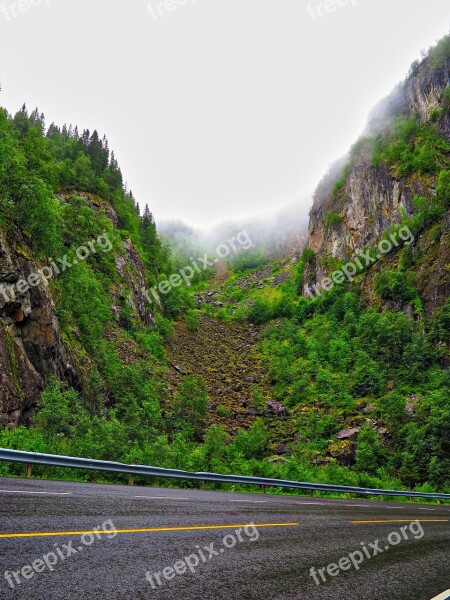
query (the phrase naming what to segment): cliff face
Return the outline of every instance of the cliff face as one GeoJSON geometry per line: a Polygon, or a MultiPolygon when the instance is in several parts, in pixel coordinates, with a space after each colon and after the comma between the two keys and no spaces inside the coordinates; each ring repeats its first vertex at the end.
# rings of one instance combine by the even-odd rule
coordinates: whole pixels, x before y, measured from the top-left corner
{"type": "Polygon", "coordinates": [[[71,366],[67,352],[62,341],[54,304],[48,289],[43,283],[22,293],[16,288],[19,281],[38,271],[39,266],[31,258],[31,250],[19,229],[14,228],[0,233],[0,426],[8,423],[15,424],[22,419],[26,420],[39,399],[46,378],[52,374],[77,385],[77,377],[71,366]]]}
{"type": "Polygon", "coordinates": [[[344,188],[339,198],[331,198],[312,211],[309,229],[309,247],[319,255],[325,254],[340,258],[347,258],[362,251],[365,246],[377,243],[383,231],[393,224],[400,224],[402,217],[402,210],[408,214],[412,213],[412,200],[415,195],[431,195],[436,187],[436,178],[425,179],[421,178],[397,179],[391,176],[384,165],[375,168],[366,160],[360,164],[355,164],[351,166],[344,188]],[[341,216],[341,221],[330,226],[326,226],[326,217],[332,211],[341,216]]]}
{"type": "MultiPolygon", "coordinates": [[[[326,258],[348,259],[379,243],[383,232],[392,225],[399,225],[405,216],[410,217],[414,213],[413,198],[419,196],[430,199],[435,196],[438,183],[438,174],[417,172],[400,177],[391,166],[382,162],[374,165],[372,140],[377,136],[386,136],[395,117],[416,115],[418,123],[433,127],[442,139],[450,141],[450,112],[447,106],[443,109],[443,96],[450,83],[449,60],[437,67],[433,63],[433,56],[428,56],[419,64],[414,66],[405,82],[376,108],[369,122],[365,136],[355,146],[345,167],[327,176],[317,189],[310,215],[308,246],[315,252],[315,265],[306,273],[305,284],[316,284],[330,273],[326,258]]],[[[441,222],[442,236],[432,243],[428,235],[421,241],[422,233],[414,243],[425,246],[427,275],[418,279],[419,288],[423,291],[426,311],[431,312],[444,302],[449,293],[448,268],[449,253],[448,242],[448,229],[449,217],[448,213],[441,222]]],[[[450,168],[448,161],[444,169],[450,168]]]]}
{"type": "MultiPolygon", "coordinates": [[[[37,286],[21,286],[20,282],[27,279],[45,266],[34,258],[31,240],[27,238],[18,226],[9,225],[8,229],[0,227],[0,427],[7,425],[28,424],[34,413],[44,387],[52,374],[77,390],[83,390],[83,376],[86,371],[86,355],[82,356],[65,342],[58,318],[52,286],[41,280],[37,286]]],[[[121,248],[113,248],[114,258],[118,277],[116,282],[111,282],[110,295],[112,312],[118,324],[124,303],[131,311],[133,318],[145,324],[150,324],[153,318],[142,290],[146,284],[144,265],[131,240],[126,238],[122,241],[121,248]]],[[[114,226],[118,226],[117,215],[108,203],[90,194],[77,192],[76,196],[100,214],[107,217],[114,226]]],[[[70,203],[76,193],[69,193],[59,196],[62,202],[70,203]]]]}
{"type": "MultiPolygon", "coordinates": [[[[433,57],[427,57],[422,63],[412,68],[412,73],[407,79],[403,87],[402,106],[401,108],[404,113],[409,114],[416,112],[422,122],[428,122],[433,109],[437,108],[440,104],[444,88],[450,84],[450,63],[448,58],[438,67],[434,65],[433,57]]],[[[441,118],[439,124],[439,131],[442,136],[448,139],[450,136],[450,115],[447,111],[441,118]]]]}

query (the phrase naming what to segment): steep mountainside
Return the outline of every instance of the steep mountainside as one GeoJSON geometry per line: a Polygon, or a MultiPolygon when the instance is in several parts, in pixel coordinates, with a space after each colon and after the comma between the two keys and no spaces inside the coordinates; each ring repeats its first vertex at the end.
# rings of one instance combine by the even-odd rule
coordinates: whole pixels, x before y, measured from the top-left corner
{"type": "Polygon", "coordinates": [[[79,387],[79,378],[71,366],[67,350],[63,342],[54,303],[47,288],[43,285],[29,290],[21,294],[13,293],[17,282],[38,270],[38,266],[30,257],[32,253],[21,231],[15,227],[1,233],[0,242],[0,350],[1,379],[0,396],[0,421],[2,425],[9,423],[13,424],[28,418],[30,411],[38,402],[44,387],[44,376],[54,375],[61,379],[70,381],[74,387],[79,387]]]}
{"type": "MultiPolygon", "coordinates": [[[[414,64],[405,82],[377,108],[367,129],[368,134],[356,143],[344,168],[327,177],[318,188],[310,216],[308,245],[315,254],[314,270],[305,280],[305,284],[316,283],[330,273],[330,257],[346,260],[379,243],[385,231],[417,213],[417,198],[425,198],[430,202],[438,196],[445,200],[448,183],[448,157],[450,137],[449,86],[449,60],[446,54],[448,43],[447,37],[419,64],[414,64]]],[[[428,276],[417,279],[428,316],[444,303],[449,294],[448,263],[449,241],[448,235],[449,212],[442,220],[442,237],[431,247],[429,241],[419,241],[419,246],[425,255],[423,260],[428,276]]]]}
{"type": "MultiPolygon", "coordinates": [[[[51,126],[45,131],[43,117],[35,110],[30,116],[24,107],[13,117],[0,110],[0,425],[10,428],[31,424],[47,388],[64,390],[78,398],[77,407],[88,416],[109,419],[112,414],[123,414],[122,424],[128,420],[131,429],[154,427],[152,414],[158,415],[162,380],[157,374],[165,369],[162,303],[149,304],[146,291],[164,269],[171,270],[170,261],[156,234],[155,224],[148,208],[141,217],[131,193],[124,189],[119,167],[105,139],[100,140],[98,134],[51,126]]],[[[183,308],[183,296],[171,299],[173,315],[183,308]]],[[[76,414],[74,405],[67,409],[76,414]]],[[[67,422],[61,429],[68,431],[67,422]]]]}
{"type": "MultiPolygon", "coordinates": [[[[202,310],[227,322],[242,321],[259,326],[257,357],[268,373],[259,400],[277,403],[284,416],[274,429],[266,415],[262,414],[268,436],[267,448],[304,465],[317,464],[337,478],[336,464],[351,468],[352,474],[365,473],[374,477],[398,477],[404,485],[430,484],[435,487],[447,486],[449,468],[448,427],[449,423],[450,261],[450,146],[449,129],[450,99],[449,72],[450,38],[444,39],[420,64],[414,65],[405,82],[376,110],[366,135],[355,144],[348,159],[331,172],[318,187],[311,213],[308,243],[298,264],[285,261],[235,275],[209,292],[213,300],[202,310]]],[[[231,408],[236,411],[241,401],[230,396],[231,408]]],[[[188,347],[195,354],[195,346],[189,338],[188,347]]]]}
{"type": "Polygon", "coordinates": [[[259,348],[261,337],[261,328],[246,321],[223,321],[212,315],[200,313],[198,327],[193,330],[186,322],[178,322],[173,338],[168,342],[167,351],[169,362],[169,368],[167,376],[169,383],[168,389],[169,395],[167,407],[169,412],[177,392],[187,374],[204,378],[209,399],[207,425],[221,425],[233,439],[241,430],[250,428],[259,418],[263,417],[268,437],[268,449],[272,453],[284,453],[284,443],[287,438],[292,439],[295,432],[285,407],[271,398],[271,392],[267,366],[263,362],[259,348]]]}
{"type": "MultiPolygon", "coordinates": [[[[0,401],[0,423],[13,425],[21,422],[30,423],[30,418],[34,413],[45,385],[52,375],[79,391],[84,389],[85,378],[89,376],[89,359],[83,350],[73,345],[61,329],[54,295],[44,278],[35,286],[19,284],[44,268],[48,268],[49,263],[35,256],[32,241],[18,226],[14,225],[0,232],[0,363],[2,367],[0,401]]],[[[145,325],[150,325],[153,319],[144,292],[146,279],[144,264],[129,238],[124,238],[114,249],[116,287],[111,288],[111,310],[121,322],[121,302],[126,298],[127,307],[135,320],[145,325]]],[[[68,206],[78,205],[77,210],[87,209],[95,212],[99,210],[111,221],[111,228],[118,225],[117,215],[109,204],[86,192],[60,194],[59,201],[68,206]]],[[[98,245],[96,252],[102,253],[108,246],[102,249],[98,245]]],[[[109,331],[118,327],[111,323],[109,331]]],[[[59,260],[56,267],[63,267],[59,260]]]]}
{"type": "MultiPolygon", "coordinates": [[[[0,110],[0,446],[202,471],[214,470],[377,487],[450,489],[450,387],[449,360],[450,336],[450,39],[445,38],[412,68],[406,80],[376,110],[365,134],[318,186],[311,212],[308,241],[301,254],[272,261],[254,249],[244,249],[212,269],[194,275],[190,286],[166,283],[188,262],[184,252],[171,251],[160,240],[148,207],[142,216],[132,194],[124,186],[118,163],[99,133],[44,125],[44,115],[22,109],[13,117],[0,110]]],[[[17,473],[16,467],[0,465],[0,472],[17,473]]]]}

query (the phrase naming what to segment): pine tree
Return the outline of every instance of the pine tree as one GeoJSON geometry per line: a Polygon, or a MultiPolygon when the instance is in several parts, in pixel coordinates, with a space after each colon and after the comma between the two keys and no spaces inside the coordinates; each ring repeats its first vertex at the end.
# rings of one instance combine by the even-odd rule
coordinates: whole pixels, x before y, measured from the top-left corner
{"type": "Polygon", "coordinates": [[[94,130],[89,140],[88,144],[87,153],[91,159],[92,168],[95,174],[99,177],[103,175],[104,170],[108,167],[109,157],[109,149],[105,148],[102,142],[99,137],[97,130],[94,130]]]}
{"type": "Polygon", "coordinates": [[[162,250],[161,243],[158,237],[156,226],[153,216],[149,209],[148,205],[146,205],[140,221],[140,237],[146,260],[146,265],[152,274],[156,274],[162,258],[162,250]]]}

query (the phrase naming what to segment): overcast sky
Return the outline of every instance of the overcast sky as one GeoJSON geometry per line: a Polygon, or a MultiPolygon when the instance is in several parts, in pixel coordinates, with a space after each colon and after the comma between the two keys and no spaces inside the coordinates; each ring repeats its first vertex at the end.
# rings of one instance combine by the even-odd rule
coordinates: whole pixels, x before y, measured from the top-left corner
{"type": "Polygon", "coordinates": [[[403,78],[414,58],[449,30],[450,0],[347,0],[337,0],[341,5],[327,12],[322,2],[301,0],[165,0],[80,0],[35,0],[26,12],[17,9],[15,0],[0,0],[0,74],[2,85],[0,103],[13,113],[25,102],[30,110],[37,106],[45,113],[47,124],[68,122],[106,134],[133,193],[143,207],[147,202],[157,219],[180,218],[195,226],[207,226],[230,218],[264,214],[298,201],[305,213],[309,209],[312,191],[330,163],[344,154],[363,128],[370,108],[403,78]]]}

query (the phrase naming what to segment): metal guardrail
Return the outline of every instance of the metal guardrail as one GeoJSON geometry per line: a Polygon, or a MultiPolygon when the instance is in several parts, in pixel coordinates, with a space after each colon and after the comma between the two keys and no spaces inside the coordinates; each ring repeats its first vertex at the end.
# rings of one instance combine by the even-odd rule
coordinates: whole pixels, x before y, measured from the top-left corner
{"type": "MultiPolygon", "coordinates": [[[[444,499],[450,500],[450,494],[429,493],[376,489],[327,484],[313,483],[245,476],[228,475],[198,472],[194,473],[181,470],[168,469],[150,466],[138,465],[129,465],[122,463],[63,456],[20,451],[0,448],[0,461],[18,463],[29,465],[41,465],[102,471],[127,474],[132,478],[137,475],[165,478],[211,482],[230,483],[256,485],[266,487],[279,487],[314,491],[345,493],[351,493],[363,495],[371,495],[444,499]]],[[[27,474],[31,474],[31,470],[27,468],[27,474]]]]}

